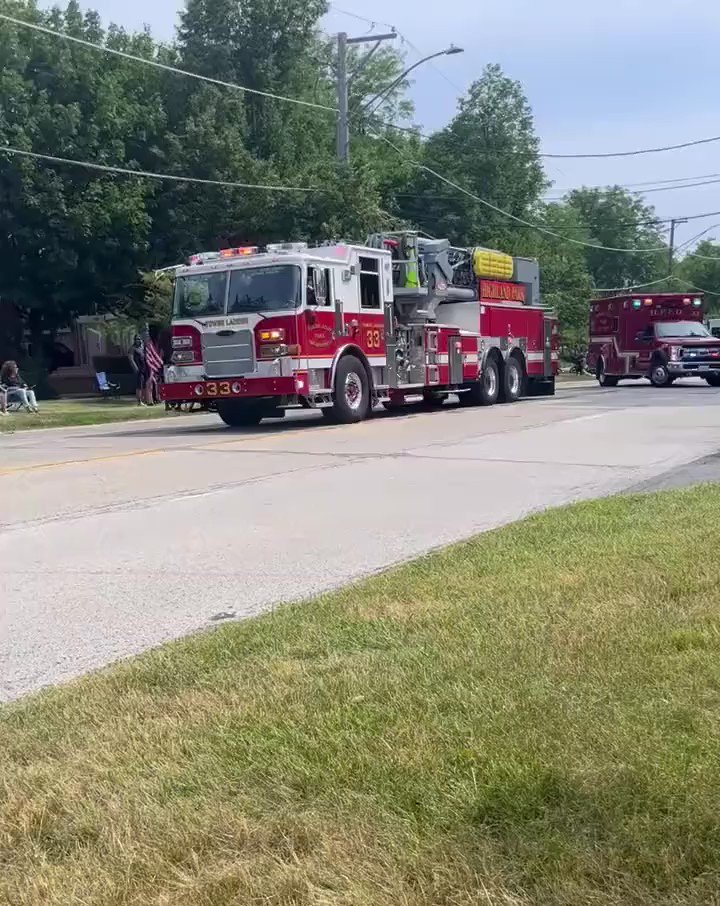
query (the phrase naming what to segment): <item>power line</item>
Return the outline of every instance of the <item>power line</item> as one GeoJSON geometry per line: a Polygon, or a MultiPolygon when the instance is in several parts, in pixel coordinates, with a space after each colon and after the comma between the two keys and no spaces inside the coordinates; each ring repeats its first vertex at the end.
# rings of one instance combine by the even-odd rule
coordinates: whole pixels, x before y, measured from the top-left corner
{"type": "MultiPolygon", "coordinates": [[[[720,178],[716,179],[710,179],[697,182],[692,182],[674,185],[663,185],[641,190],[632,190],[623,186],[618,186],[617,188],[622,188],[630,194],[641,196],[654,193],[682,189],[687,189],[717,184],[720,183],[720,178]]],[[[576,189],[570,189],[563,195],[555,197],[547,197],[545,200],[551,202],[562,201],[566,195],[571,194],[576,189]]],[[[608,190],[616,187],[608,185],[608,190]]],[[[600,189],[606,187],[596,187],[600,189]]]]}
{"type": "Polygon", "coordinates": [[[573,244],[589,248],[622,253],[646,254],[667,253],[667,247],[647,249],[617,248],[600,245],[569,237],[547,228],[530,222],[498,207],[454,182],[431,168],[409,157],[385,136],[376,135],[388,144],[400,155],[419,168],[429,173],[446,184],[499,214],[543,233],[573,244]]]}
{"type": "Polygon", "coordinates": [[[23,150],[5,146],[0,146],[0,152],[37,160],[41,160],[56,164],[73,166],[98,171],[152,179],[230,188],[236,188],[260,190],[279,192],[316,192],[320,190],[309,187],[281,186],[273,185],[253,184],[229,181],[207,179],[144,171],[71,159],[23,150]]]}
{"type": "Polygon", "coordinates": [[[561,159],[583,159],[600,158],[627,157],[671,151],[720,141],[720,136],[714,136],[690,141],[673,145],[628,151],[593,153],[578,153],[568,154],[546,153],[539,155],[546,158],[561,159]]]}
{"type": "Polygon", "coordinates": [[[617,292],[615,293],[631,292],[637,289],[642,289],[654,286],[667,281],[673,276],[669,275],[662,278],[650,282],[625,286],[609,288],[594,287],[594,292],[617,292]]]}
{"type": "MultiPolygon", "coordinates": [[[[336,12],[367,24],[373,29],[378,25],[395,31],[401,39],[403,43],[407,44],[419,57],[428,56],[393,24],[372,19],[364,16],[344,9],[331,2],[328,7],[336,12]]],[[[439,75],[452,87],[462,95],[466,90],[450,79],[442,69],[430,60],[427,65],[434,70],[439,75]]]]}
{"type": "Polygon", "coordinates": [[[676,275],[672,275],[672,279],[677,281],[694,290],[706,294],[716,296],[720,296],[720,293],[716,291],[712,291],[698,286],[687,280],[676,275]]]}
{"type": "Polygon", "coordinates": [[[678,252],[687,247],[691,245],[697,240],[712,230],[720,226],[720,223],[716,223],[707,228],[694,236],[690,239],[676,247],[675,251],[678,252]]]}
{"type": "Polygon", "coordinates": [[[370,18],[364,16],[344,9],[338,6],[333,2],[328,3],[328,7],[336,12],[362,22],[369,25],[373,28],[379,25],[392,30],[396,30],[393,24],[370,18]]]}
{"type": "Polygon", "coordinates": [[[336,113],[336,108],[314,102],[284,96],[205,76],[151,59],[126,52],[70,35],[41,25],[0,13],[0,19],[21,27],[66,40],[88,48],[107,53],[126,59],[151,66],[164,71],[185,76],[222,87],[315,109],[336,113]]]}
{"type": "MultiPolygon", "coordinates": [[[[549,159],[583,159],[628,157],[676,150],[720,141],[720,136],[715,136],[694,140],[679,144],[660,147],[628,151],[567,154],[563,154],[544,152],[539,152],[537,157],[549,159]]],[[[386,121],[380,121],[384,125],[392,129],[403,132],[410,132],[427,140],[433,137],[414,128],[399,126],[386,121]]],[[[525,154],[526,152],[518,150],[503,150],[483,149],[475,153],[482,155],[496,155],[509,156],[525,154]]],[[[442,135],[444,130],[440,130],[433,135],[442,135]]]]}
{"type": "MultiPolygon", "coordinates": [[[[646,186],[659,186],[682,182],[689,182],[693,180],[700,180],[720,178],[720,173],[713,173],[709,174],[702,174],[685,177],[678,177],[670,179],[660,180],[652,180],[640,182],[620,184],[616,183],[597,184],[581,187],[592,189],[602,189],[621,188],[628,189],[646,186]]],[[[570,192],[575,191],[577,187],[573,187],[565,189],[553,187],[556,192],[560,192],[564,195],[570,192]]]]}

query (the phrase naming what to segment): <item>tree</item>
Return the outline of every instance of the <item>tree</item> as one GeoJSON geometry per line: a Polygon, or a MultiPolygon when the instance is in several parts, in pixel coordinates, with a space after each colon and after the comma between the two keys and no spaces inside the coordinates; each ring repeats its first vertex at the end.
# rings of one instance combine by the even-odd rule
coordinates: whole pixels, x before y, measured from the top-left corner
{"type": "MultiPolygon", "coordinates": [[[[537,210],[541,194],[547,184],[539,158],[539,141],[535,133],[532,112],[520,84],[504,75],[499,66],[490,64],[460,102],[459,111],[448,127],[430,137],[423,147],[422,163],[482,199],[516,216],[525,217],[537,210]]],[[[416,178],[410,203],[399,205],[399,212],[408,219],[415,220],[431,234],[449,236],[459,245],[505,244],[512,230],[511,221],[505,216],[444,183],[426,170],[416,178]]]]}
{"type": "Polygon", "coordinates": [[[584,227],[588,241],[592,244],[621,249],[659,249],[658,253],[638,252],[616,252],[590,248],[584,249],[587,266],[596,287],[612,288],[639,284],[659,279],[667,274],[667,247],[653,207],[646,205],[636,196],[619,187],[607,189],[582,188],[568,194],[567,205],[577,213],[579,223],[584,227]]]}
{"type": "MultiPolygon", "coordinates": [[[[158,187],[143,179],[103,175],[83,169],[0,154],[0,295],[15,304],[33,335],[33,350],[40,349],[40,333],[66,324],[73,316],[111,309],[145,257],[152,225],[147,207],[158,187]]],[[[144,166],[151,162],[157,134],[164,130],[164,112],[155,70],[137,71],[135,64],[62,42],[50,36],[6,25],[0,32],[0,142],[15,148],[101,163],[144,166]]],[[[75,0],[64,11],[45,13],[5,0],[2,9],[95,42],[106,39],[95,14],[82,15],[75,0]]],[[[154,45],[146,34],[129,37],[117,31],[108,40],[120,41],[134,53],[151,53],[154,45]]]]}
{"type": "Polygon", "coordinates": [[[685,256],[679,264],[676,270],[679,285],[690,290],[705,292],[707,310],[714,316],[720,315],[720,244],[713,240],[707,240],[698,244],[693,253],[685,256]]]}

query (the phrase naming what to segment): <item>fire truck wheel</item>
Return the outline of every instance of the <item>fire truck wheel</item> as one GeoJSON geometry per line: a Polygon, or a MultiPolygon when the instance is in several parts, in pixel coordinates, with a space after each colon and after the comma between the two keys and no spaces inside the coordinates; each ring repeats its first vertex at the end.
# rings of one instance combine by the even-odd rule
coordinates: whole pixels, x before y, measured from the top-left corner
{"type": "Polygon", "coordinates": [[[442,407],[444,404],[446,399],[446,395],[432,391],[423,391],[423,407],[433,409],[442,407]]]}
{"type": "Polygon", "coordinates": [[[367,372],[362,362],[352,355],[346,355],[339,361],[336,371],[334,386],[332,412],[335,421],[346,424],[358,422],[366,418],[370,411],[370,390],[367,372]]]}
{"type": "Polygon", "coordinates": [[[470,389],[459,395],[460,405],[465,406],[472,406],[476,405],[489,406],[497,402],[499,397],[500,383],[498,365],[494,359],[487,359],[480,380],[470,385],[470,389]]]}
{"type": "Polygon", "coordinates": [[[227,401],[219,401],[217,405],[217,410],[220,417],[227,426],[231,427],[248,427],[257,425],[261,422],[264,413],[260,407],[238,401],[229,400],[227,401]]]}
{"type": "Polygon", "coordinates": [[[523,390],[524,378],[522,364],[514,357],[510,357],[506,363],[503,376],[503,384],[501,398],[503,402],[510,403],[515,402],[521,398],[523,390]]]}
{"type": "Polygon", "coordinates": [[[658,359],[651,367],[650,376],[650,380],[653,386],[660,388],[669,386],[672,381],[666,364],[658,359]]]}

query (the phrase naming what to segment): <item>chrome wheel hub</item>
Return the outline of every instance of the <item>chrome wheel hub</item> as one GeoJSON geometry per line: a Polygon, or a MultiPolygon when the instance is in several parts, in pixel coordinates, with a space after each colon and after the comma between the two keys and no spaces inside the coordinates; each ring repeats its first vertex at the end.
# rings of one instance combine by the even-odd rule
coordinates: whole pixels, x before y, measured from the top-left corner
{"type": "Polygon", "coordinates": [[[360,376],[354,372],[349,372],[345,379],[344,394],[346,403],[349,408],[354,411],[358,411],[361,407],[363,402],[363,393],[362,382],[360,376]]]}

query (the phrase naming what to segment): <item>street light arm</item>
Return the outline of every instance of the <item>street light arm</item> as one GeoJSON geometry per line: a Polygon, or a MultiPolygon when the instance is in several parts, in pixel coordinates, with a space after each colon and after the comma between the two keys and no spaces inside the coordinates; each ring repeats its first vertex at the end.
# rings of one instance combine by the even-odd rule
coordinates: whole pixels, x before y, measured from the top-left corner
{"type": "Polygon", "coordinates": [[[383,99],[396,87],[403,82],[408,75],[417,68],[425,63],[438,57],[455,54],[463,52],[462,48],[451,47],[442,51],[431,54],[421,59],[408,68],[389,85],[361,107],[361,112],[365,112],[378,101],[383,99]]]}

